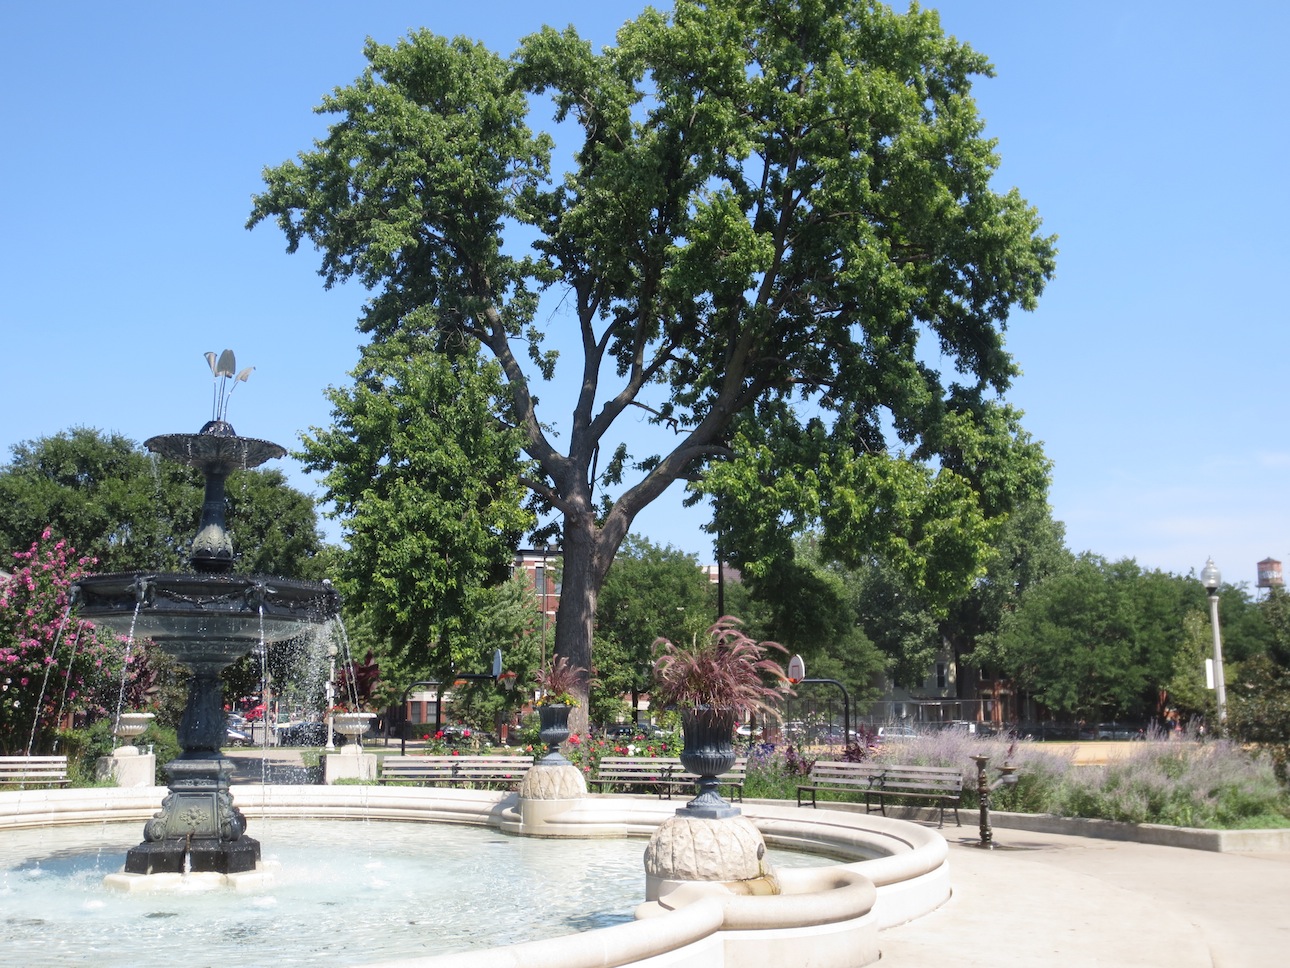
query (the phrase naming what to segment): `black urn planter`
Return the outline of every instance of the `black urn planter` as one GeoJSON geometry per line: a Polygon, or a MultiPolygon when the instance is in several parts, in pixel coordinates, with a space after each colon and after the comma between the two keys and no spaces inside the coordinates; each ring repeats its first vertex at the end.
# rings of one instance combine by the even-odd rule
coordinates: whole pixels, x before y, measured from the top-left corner
{"type": "Polygon", "coordinates": [[[680,758],[683,767],[698,777],[698,795],[683,808],[685,815],[712,818],[721,818],[739,815],[739,809],[732,806],[719,795],[719,777],[734,766],[736,759],[733,742],[737,714],[732,708],[700,706],[682,711],[683,747],[680,758]]]}
{"type": "Polygon", "coordinates": [[[570,762],[559,752],[559,747],[570,735],[568,720],[572,707],[568,705],[553,704],[538,706],[540,729],[540,740],[548,746],[548,752],[540,762],[546,765],[562,765],[570,762]]]}

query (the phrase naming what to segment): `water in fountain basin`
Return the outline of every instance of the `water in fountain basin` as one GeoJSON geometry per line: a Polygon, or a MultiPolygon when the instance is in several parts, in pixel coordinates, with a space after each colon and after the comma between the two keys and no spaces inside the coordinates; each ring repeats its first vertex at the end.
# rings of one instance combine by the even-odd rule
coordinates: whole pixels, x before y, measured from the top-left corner
{"type": "MultiPolygon", "coordinates": [[[[119,869],[121,851],[137,839],[137,824],[13,831],[0,842],[0,951],[21,953],[25,967],[92,964],[99,968],[182,964],[221,965],[340,965],[472,949],[569,934],[625,922],[644,897],[643,841],[512,838],[482,829],[447,825],[349,821],[260,820],[255,825],[275,882],[256,894],[211,890],[138,895],[113,893],[102,886],[103,875],[119,869]]],[[[824,865],[821,857],[771,850],[771,862],[778,867],[824,865]]]]}

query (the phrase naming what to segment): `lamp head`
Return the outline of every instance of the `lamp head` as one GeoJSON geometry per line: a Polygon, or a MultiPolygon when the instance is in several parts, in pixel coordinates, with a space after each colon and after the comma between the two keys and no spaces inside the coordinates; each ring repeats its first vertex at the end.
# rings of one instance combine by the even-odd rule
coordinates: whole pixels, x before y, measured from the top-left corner
{"type": "Polygon", "coordinates": [[[1200,577],[1203,585],[1211,595],[1216,593],[1221,584],[1221,573],[1213,561],[1212,557],[1208,559],[1200,577]]]}

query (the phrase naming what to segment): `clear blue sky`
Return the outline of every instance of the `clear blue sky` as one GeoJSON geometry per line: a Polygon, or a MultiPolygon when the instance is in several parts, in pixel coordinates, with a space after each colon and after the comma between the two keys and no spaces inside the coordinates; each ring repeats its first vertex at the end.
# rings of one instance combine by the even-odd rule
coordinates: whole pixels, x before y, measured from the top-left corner
{"type": "MultiPolygon", "coordinates": [[[[1213,556],[1228,581],[1253,583],[1258,559],[1290,557],[1290,511],[1283,493],[1290,454],[1282,419],[1287,339],[1284,285],[1290,203],[1284,69],[1290,5],[1266,0],[1220,9],[1194,0],[946,0],[938,5],[946,30],[991,57],[998,76],[978,81],[975,96],[1003,158],[998,187],[1018,186],[1060,237],[1058,271],[1037,311],[1011,320],[1008,344],[1025,372],[1010,395],[1055,464],[1051,500],[1071,547],[1184,574],[1213,556]]],[[[598,45],[644,6],[634,0],[422,2],[35,3],[13,0],[0,6],[0,78],[6,134],[0,160],[0,341],[5,361],[0,459],[13,444],[84,424],[142,440],[156,433],[195,430],[209,417],[211,389],[202,351],[231,347],[256,373],[234,396],[229,417],[241,433],[295,446],[302,430],[329,421],[323,388],[343,384],[356,359],[358,290],[323,292],[311,252],[288,257],[275,228],[243,229],[262,169],[307,148],[326,123],[310,111],[324,93],[360,74],[364,37],[392,43],[413,27],[474,37],[505,53],[540,24],[574,25],[598,45]]],[[[682,511],[675,489],[639,521],[636,530],[712,560],[700,513],[682,511]]],[[[287,461],[293,484],[312,492],[313,482],[287,461]]]]}

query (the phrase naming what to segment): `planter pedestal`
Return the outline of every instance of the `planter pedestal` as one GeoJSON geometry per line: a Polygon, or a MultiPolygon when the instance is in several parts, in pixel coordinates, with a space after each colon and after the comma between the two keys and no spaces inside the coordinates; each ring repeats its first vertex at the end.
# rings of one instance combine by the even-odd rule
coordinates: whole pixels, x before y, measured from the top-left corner
{"type": "Polygon", "coordinates": [[[150,787],[156,785],[156,754],[143,752],[132,742],[146,730],[154,718],[153,713],[124,712],[119,715],[114,733],[119,739],[129,741],[114,750],[111,755],[97,758],[95,773],[96,779],[103,780],[112,779],[119,788],[150,787]]]}
{"type": "Polygon", "coordinates": [[[377,757],[373,754],[364,753],[361,746],[361,738],[368,730],[375,717],[375,713],[363,712],[346,712],[332,714],[332,727],[334,731],[344,737],[347,741],[339,753],[329,753],[324,756],[324,783],[330,784],[342,779],[355,779],[365,782],[375,782],[377,773],[377,757]]]}
{"type": "Polygon", "coordinates": [[[687,810],[678,810],[677,815],[663,822],[651,837],[644,854],[647,901],[656,901],[688,882],[719,883],[733,893],[744,895],[768,895],[780,893],[778,881],[765,857],[766,847],[761,833],[751,821],[741,815],[720,819],[686,816],[687,810]]]}
{"type": "Polygon", "coordinates": [[[375,782],[377,775],[377,755],[363,752],[360,746],[351,744],[342,748],[341,752],[324,754],[324,784],[331,784],[343,779],[355,779],[365,782],[375,782]]]}

